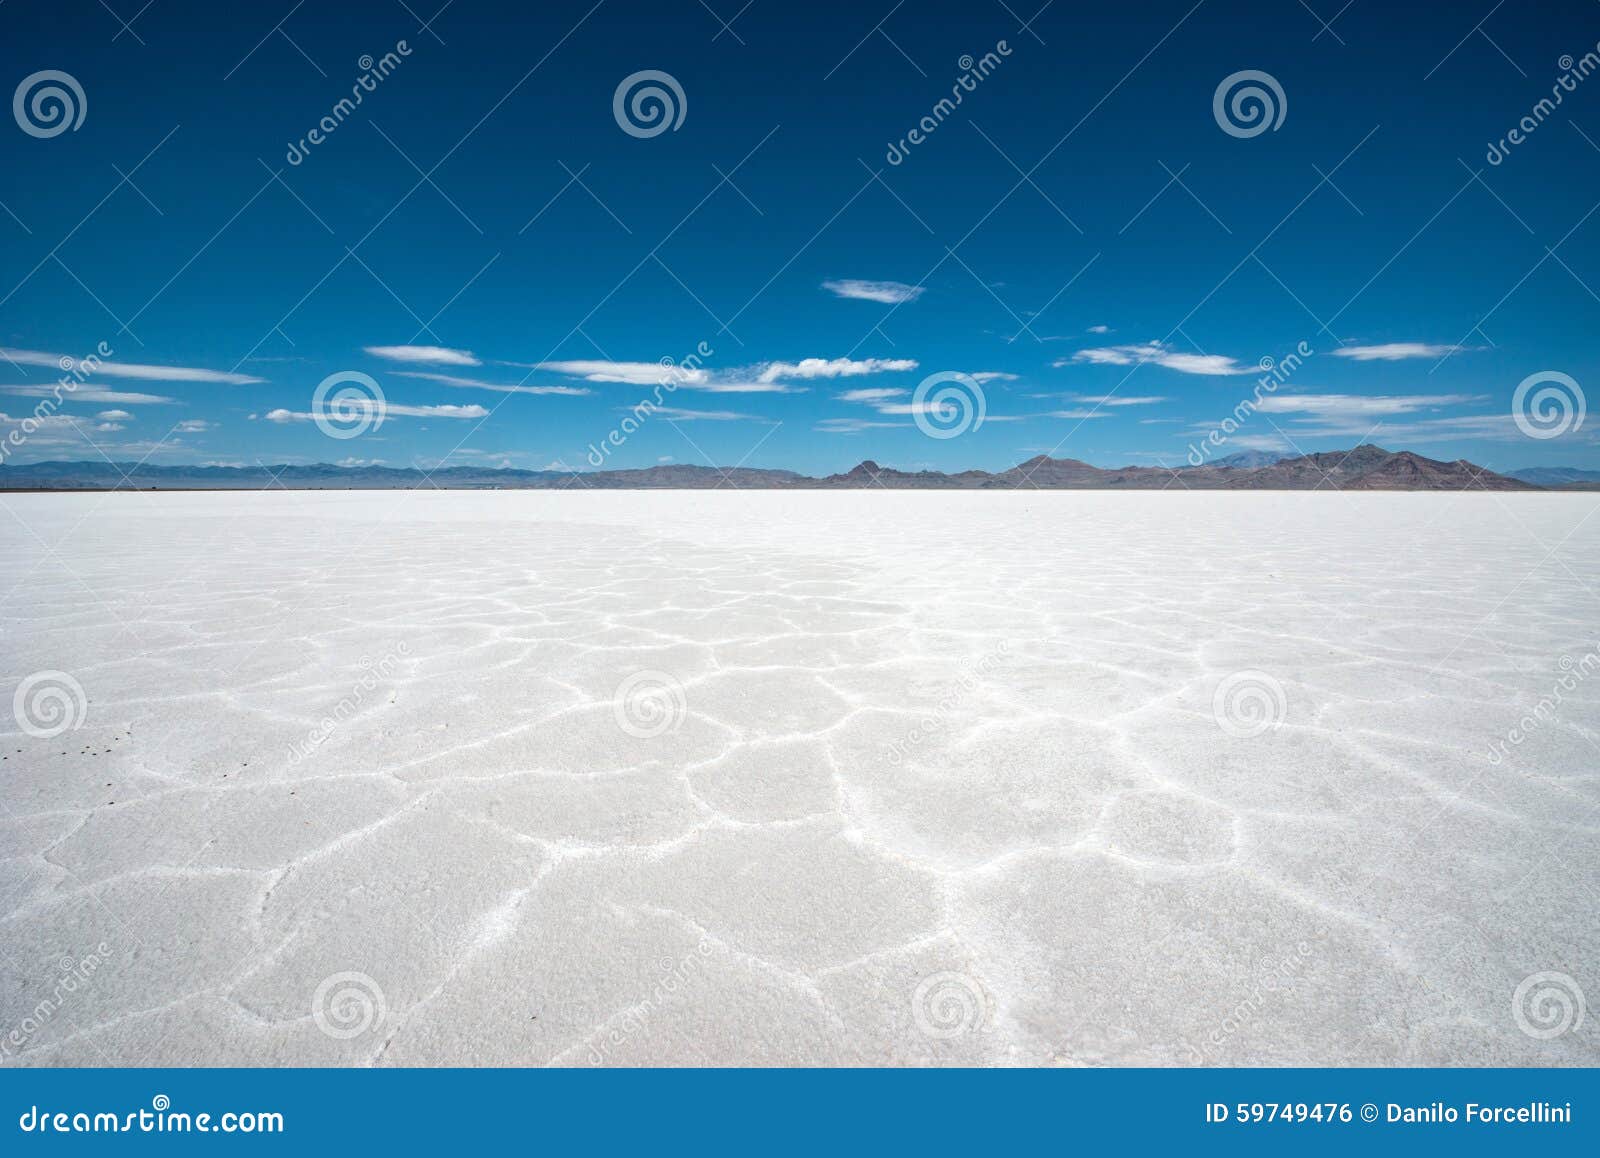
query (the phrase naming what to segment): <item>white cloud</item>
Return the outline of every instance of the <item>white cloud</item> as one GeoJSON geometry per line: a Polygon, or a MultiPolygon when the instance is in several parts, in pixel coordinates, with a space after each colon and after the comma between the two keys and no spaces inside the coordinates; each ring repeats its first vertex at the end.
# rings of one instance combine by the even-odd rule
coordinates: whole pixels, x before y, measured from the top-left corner
{"type": "Polygon", "coordinates": [[[906,395],[908,390],[894,388],[863,388],[846,391],[836,397],[841,401],[859,403],[875,404],[906,395]]]}
{"type": "Polygon", "coordinates": [[[365,353],[378,358],[397,362],[465,366],[478,366],[482,363],[469,351],[436,346],[397,345],[393,346],[369,346],[363,347],[365,353]]]}
{"type": "Polygon", "coordinates": [[[1461,351],[1463,347],[1456,345],[1445,345],[1414,342],[1397,342],[1377,345],[1340,347],[1330,351],[1336,356],[1362,361],[1394,361],[1417,358],[1437,358],[1461,351]]]}
{"type": "Polygon", "coordinates": [[[395,371],[392,376],[431,381],[453,387],[482,389],[496,392],[541,395],[585,396],[593,393],[589,388],[568,386],[522,386],[499,384],[480,380],[430,372],[408,371],[395,371]]]}
{"type": "MultiPolygon", "coordinates": [[[[570,360],[533,364],[529,367],[580,378],[590,381],[643,385],[659,385],[674,381],[682,385],[702,383],[708,380],[709,374],[701,369],[691,369],[654,362],[637,362],[598,360],[570,360]]],[[[508,365],[529,365],[520,363],[504,363],[508,365]]]]}
{"type": "Polygon", "coordinates": [[[924,292],[924,287],[891,281],[852,279],[824,280],[821,286],[841,298],[860,300],[896,305],[915,300],[924,292]]]}
{"type": "MultiPolygon", "coordinates": [[[[412,406],[392,403],[383,405],[384,418],[405,417],[469,419],[486,417],[490,411],[477,404],[463,406],[444,405],[412,406]]],[[[314,420],[316,416],[309,412],[297,412],[279,408],[267,412],[259,417],[275,423],[305,422],[314,420]]]]}
{"type": "Polygon", "coordinates": [[[674,462],[675,460],[674,456],[669,455],[658,456],[657,462],[660,464],[666,464],[674,462]]]}
{"type": "Polygon", "coordinates": [[[1017,374],[993,371],[979,371],[968,376],[980,384],[986,384],[993,381],[1014,381],[1018,379],[1017,374]]]}
{"type": "Polygon", "coordinates": [[[1059,368],[1073,362],[1120,366],[1150,363],[1183,373],[1206,376],[1240,375],[1255,372],[1256,367],[1239,364],[1234,358],[1226,356],[1177,352],[1160,342],[1148,342],[1140,344],[1124,345],[1080,350],[1069,359],[1059,359],[1053,364],[1059,368]]]}
{"type": "Polygon", "coordinates": [[[681,421],[703,420],[708,421],[752,421],[763,422],[770,421],[759,416],[728,411],[704,411],[666,407],[659,407],[654,412],[670,420],[681,421]]]}
{"type": "Polygon", "coordinates": [[[203,419],[181,420],[176,426],[176,430],[183,433],[200,433],[212,428],[212,424],[203,419]]]}
{"type": "Polygon", "coordinates": [[[48,398],[60,393],[63,400],[70,399],[85,402],[116,405],[176,404],[177,400],[170,397],[141,393],[115,391],[96,386],[82,385],[70,391],[56,387],[29,387],[17,386],[0,388],[8,393],[25,397],[48,398]]]}
{"type": "Polygon", "coordinates": [[[123,410],[117,410],[113,409],[100,412],[96,416],[97,419],[111,422],[131,420],[133,416],[130,412],[123,410]]]}
{"type": "Polygon", "coordinates": [[[913,359],[881,359],[873,358],[858,360],[846,358],[823,359],[814,357],[802,359],[799,363],[777,362],[768,363],[759,375],[759,381],[770,382],[790,378],[808,379],[850,377],[883,372],[898,372],[914,370],[920,365],[913,359]]]}
{"type": "Polygon", "coordinates": [[[1048,412],[1043,416],[1060,419],[1079,419],[1104,418],[1109,416],[1104,410],[1079,409],[1073,409],[1048,412]]]}
{"type": "Polygon", "coordinates": [[[1111,332],[1110,327],[1103,324],[1088,327],[1087,332],[1094,334],[1106,334],[1111,332]]]}
{"type": "Polygon", "coordinates": [[[1373,417],[1406,414],[1448,406],[1485,401],[1485,396],[1463,395],[1418,395],[1402,396],[1335,394],[1290,394],[1263,397],[1256,406],[1260,411],[1271,413],[1308,413],[1320,418],[1345,417],[1373,417]]]}
{"type": "Polygon", "coordinates": [[[785,394],[806,392],[806,388],[774,382],[753,381],[743,377],[735,377],[726,380],[714,379],[701,383],[681,383],[680,388],[712,393],[748,393],[785,394]]]}
{"type": "Polygon", "coordinates": [[[1126,396],[1118,394],[1106,395],[1079,395],[1065,396],[1072,401],[1110,407],[1121,407],[1157,404],[1167,400],[1165,396],[1126,396]]]}
{"type": "Polygon", "coordinates": [[[827,418],[819,420],[812,428],[819,432],[827,433],[854,434],[873,429],[884,429],[906,427],[909,423],[875,421],[851,418],[827,418]]]}
{"type": "MultiPolygon", "coordinates": [[[[94,377],[115,377],[174,382],[205,382],[237,385],[261,383],[265,379],[235,373],[198,368],[180,367],[118,362],[108,360],[89,363],[94,377]]],[[[17,364],[48,367],[60,373],[69,373],[79,363],[65,355],[35,351],[0,348],[0,360],[8,360],[17,364]]]]}

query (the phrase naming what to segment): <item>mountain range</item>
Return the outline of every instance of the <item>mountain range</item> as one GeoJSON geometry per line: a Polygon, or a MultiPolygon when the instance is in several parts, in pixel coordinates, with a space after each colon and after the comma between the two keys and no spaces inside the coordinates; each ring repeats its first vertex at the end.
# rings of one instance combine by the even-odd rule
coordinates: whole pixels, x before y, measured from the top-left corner
{"type": "Polygon", "coordinates": [[[1363,443],[1350,450],[1286,457],[1253,450],[1197,466],[1100,468],[1078,460],[1037,456],[1002,472],[901,471],[865,461],[846,472],[818,478],[784,470],[668,464],[639,469],[583,472],[459,466],[433,470],[324,464],[260,466],[177,466],[100,462],[43,462],[0,466],[0,490],[177,490],[286,488],[291,489],[568,489],[705,489],[725,486],[741,489],[914,489],[1319,490],[1479,490],[1600,489],[1600,472],[1566,468],[1534,468],[1503,475],[1462,460],[1444,462],[1363,443]]]}

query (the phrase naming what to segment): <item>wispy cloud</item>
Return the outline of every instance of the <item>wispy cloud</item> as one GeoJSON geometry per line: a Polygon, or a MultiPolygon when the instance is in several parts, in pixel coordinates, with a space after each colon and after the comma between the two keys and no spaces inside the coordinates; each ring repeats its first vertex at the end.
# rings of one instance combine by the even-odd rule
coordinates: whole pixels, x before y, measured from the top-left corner
{"type": "MultiPolygon", "coordinates": [[[[490,412],[481,405],[429,405],[419,406],[390,403],[385,404],[382,411],[385,419],[399,417],[469,419],[486,417],[490,412]]],[[[262,419],[276,423],[306,422],[314,421],[317,416],[309,412],[299,412],[278,408],[259,415],[262,419]]]]}
{"type": "Polygon", "coordinates": [[[746,376],[737,375],[724,379],[714,377],[710,380],[698,383],[690,382],[680,384],[680,388],[710,393],[741,394],[786,394],[806,392],[807,388],[794,386],[782,383],[752,380],[746,376]]]}
{"type": "Polygon", "coordinates": [[[46,398],[60,393],[64,399],[111,405],[155,405],[176,404],[178,400],[170,397],[144,393],[116,391],[90,385],[81,385],[71,391],[59,390],[55,387],[14,386],[1,388],[7,393],[23,397],[46,398]]]}
{"type": "Polygon", "coordinates": [[[1340,347],[1332,350],[1334,356],[1353,359],[1359,361],[1396,361],[1408,359],[1438,358],[1461,351],[1464,347],[1452,344],[1434,344],[1415,342],[1397,342],[1384,344],[1340,347]]]}
{"type": "Polygon", "coordinates": [[[481,389],[495,392],[538,395],[586,396],[594,392],[584,387],[552,385],[544,386],[523,386],[502,384],[438,373],[418,371],[394,371],[393,376],[430,381],[452,387],[481,389]]]}
{"type": "Polygon", "coordinates": [[[876,404],[907,395],[908,391],[896,388],[862,388],[846,391],[836,396],[838,400],[855,403],[876,404]]]}
{"type": "Polygon", "coordinates": [[[1253,373],[1257,367],[1242,364],[1229,356],[1179,352],[1160,342],[1147,342],[1141,344],[1121,345],[1080,350],[1069,359],[1059,359],[1053,365],[1060,367],[1075,363],[1121,366],[1150,363],[1182,373],[1205,376],[1226,376],[1253,373]]]}
{"type": "Polygon", "coordinates": [[[637,385],[656,385],[675,380],[680,385],[706,382],[710,376],[704,369],[689,369],[664,363],[597,360],[566,360],[533,364],[509,363],[503,364],[538,369],[591,381],[637,385]]]}
{"type": "MultiPolygon", "coordinates": [[[[105,360],[93,364],[93,377],[113,377],[172,382],[200,382],[236,385],[262,383],[264,379],[252,376],[200,368],[128,363],[105,360]]],[[[0,348],[0,359],[23,365],[46,367],[61,373],[70,372],[77,363],[71,356],[45,352],[4,348],[0,348]]]]}
{"type": "Polygon", "coordinates": [[[1106,334],[1111,332],[1110,326],[1099,324],[1088,327],[1087,332],[1093,334],[1106,334]]]}
{"type": "Polygon", "coordinates": [[[377,358],[404,363],[468,366],[478,366],[482,363],[469,351],[437,346],[417,345],[396,345],[392,346],[365,346],[364,352],[377,358]]]}
{"type": "Polygon", "coordinates": [[[1157,404],[1167,401],[1166,396],[1130,396],[1117,394],[1099,395],[1089,395],[1073,393],[1065,394],[1031,394],[1026,396],[1033,398],[1050,398],[1059,397],[1067,401],[1094,405],[1104,407],[1125,407],[1157,404]]]}
{"type": "Polygon", "coordinates": [[[878,421],[852,418],[824,418],[815,423],[813,429],[823,433],[855,434],[874,429],[889,429],[907,427],[910,423],[878,421]]]}
{"type": "Polygon", "coordinates": [[[1018,379],[1018,375],[1012,373],[993,371],[980,371],[968,375],[980,384],[986,384],[996,381],[1014,381],[1018,379]]]}
{"type": "Polygon", "coordinates": [[[846,358],[827,359],[812,357],[796,362],[769,362],[759,375],[759,381],[768,382],[794,378],[805,380],[824,378],[852,377],[885,372],[901,372],[915,370],[920,363],[910,359],[886,359],[872,358],[857,360],[846,358]]]}
{"type": "Polygon", "coordinates": [[[842,298],[870,301],[896,305],[915,300],[924,293],[924,287],[891,281],[852,279],[833,279],[822,282],[823,288],[842,298]]]}
{"type": "Polygon", "coordinates": [[[667,407],[660,407],[653,412],[670,420],[679,421],[746,421],[771,422],[771,420],[754,415],[729,411],[705,411],[667,407]]]}
{"type": "Polygon", "coordinates": [[[1270,413],[1307,413],[1321,418],[1350,416],[1373,417],[1407,414],[1427,410],[1436,410],[1444,407],[1486,401],[1487,396],[1458,394],[1428,395],[1287,394],[1264,397],[1256,404],[1259,410],[1270,413]]]}

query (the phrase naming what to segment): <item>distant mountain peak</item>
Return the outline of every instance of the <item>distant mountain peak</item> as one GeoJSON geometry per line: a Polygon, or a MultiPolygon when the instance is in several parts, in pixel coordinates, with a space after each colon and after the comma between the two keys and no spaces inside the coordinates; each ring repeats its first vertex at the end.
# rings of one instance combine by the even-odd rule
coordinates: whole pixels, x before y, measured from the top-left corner
{"type": "Polygon", "coordinates": [[[261,489],[270,486],[307,489],[406,489],[426,486],[456,489],[561,489],[577,485],[599,489],[907,489],[986,490],[1022,489],[1207,490],[1532,490],[1544,488],[1600,488],[1600,472],[1555,467],[1521,473],[1528,478],[1496,474],[1464,460],[1444,462],[1364,443],[1350,449],[1283,458],[1266,452],[1245,452],[1179,471],[1163,467],[1136,466],[1102,469],[1077,459],[1056,459],[1042,453],[998,474],[974,469],[951,474],[928,469],[896,470],[866,459],[845,473],[816,478],[785,470],[669,464],[644,468],[586,471],[445,467],[427,473],[413,468],[319,464],[240,467],[178,466],[99,462],[47,462],[0,465],[0,490],[261,489]]]}

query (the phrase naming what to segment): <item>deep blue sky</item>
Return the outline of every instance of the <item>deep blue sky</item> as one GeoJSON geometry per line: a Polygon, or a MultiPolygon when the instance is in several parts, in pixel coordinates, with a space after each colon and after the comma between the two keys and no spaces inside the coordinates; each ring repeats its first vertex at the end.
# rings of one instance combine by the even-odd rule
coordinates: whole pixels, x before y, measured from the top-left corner
{"type": "Polygon", "coordinates": [[[1600,379],[1600,75],[1583,81],[1497,166],[1484,157],[1600,38],[1600,5],[1590,0],[1523,5],[1207,0],[1094,6],[1033,0],[795,5],[743,0],[490,4],[441,0],[217,5],[131,0],[13,0],[0,7],[5,92],[41,69],[69,72],[87,96],[82,126],[46,139],[0,126],[0,338],[0,406],[14,426],[58,373],[17,353],[82,356],[106,341],[115,355],[10,457],[212,462],[375,460],[577,466],[650,388],[628,371],[538,363],[653,363],[709,345],[704,386],[761,385],[767,392],[681,389],[608,459],[621,467],[669,460],[839,471],[866,457],[897,466],[1001,468],[1041,451],[1106,464],[1184,461],[1186,449],[1251,394],[1260,358],[1315,351],[1217,454],[1261,446],[1323,451],[1370,440],[1505,469],[1550,463],[1600,467],[1596,415],[1558,438],[1531,439],[1511,420],[1512,393],[1529,374],[1558,370],[1592,392],[1600,379]],[[382,427],[340,442],[306,420],[318,382],[347,369],[373,375],[391,408],[382,427]],[[908,414],[917,383],[941,370],[981,375],[988,420],[957,438],[928,438],[908,414]],[[620,80],[646,68],[670,73],[687,96],[682,125],[652,138],[625,134],[612,114],[620,80]],[[1225,134],[1212,113],[1218,82],[1247,68],[1271,74],[1287,96],[1282,125],[1252,138],[1225,134]],[[362,64],[405,40],[411,55],[297,166],[285,154],[352,89],[362,64]],[[884,154],[952,91],[963,65],[1004,40],[1011,53],[897,166],[884,154]],[[823,285],[857,280],[921,288],[901,305],[839,295],[823,285]],[[477,365],[395,360],[366,350],[429,345],[469,353],[477,365]],[[113,373],[117,363],[218,371],[258,383],[113,373]],[[588,393],[507,394],[410,374],[588,393]],[[866,372],[827,378],[784,367],[807,358],[866,372]]]}

